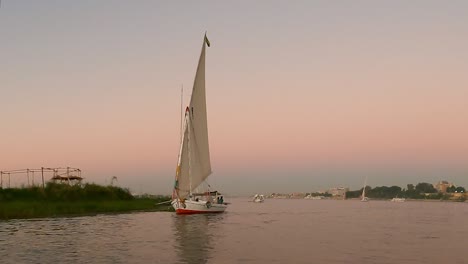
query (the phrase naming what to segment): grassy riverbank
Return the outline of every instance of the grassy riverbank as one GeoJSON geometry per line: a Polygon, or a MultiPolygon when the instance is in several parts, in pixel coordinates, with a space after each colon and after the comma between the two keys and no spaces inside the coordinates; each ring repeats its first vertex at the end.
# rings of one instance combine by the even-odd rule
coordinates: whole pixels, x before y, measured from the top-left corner
{"type": "Polygon", "coordinates": [[[128,189],[112,186],[102,186],[94,184],[87,184],[80,186],[73,186],[49,183],[44,189],[40,187],[0,189],[0,219],[31,218],[82,215],[89,215],[101,213],[119,213],[137,211],[171,211],[172,209],[169,204],[165,204],[157,206],[156,204],[171,199],[166,196],[149,197],[137,198],[131,195],[128,189]]]}

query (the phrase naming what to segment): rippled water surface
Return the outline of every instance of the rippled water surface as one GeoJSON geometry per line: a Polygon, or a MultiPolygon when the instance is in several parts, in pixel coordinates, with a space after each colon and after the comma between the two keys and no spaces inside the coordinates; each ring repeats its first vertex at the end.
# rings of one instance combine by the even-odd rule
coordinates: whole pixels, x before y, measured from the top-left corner
{"type": "Polygon", "coordinates": [[[366,203],[355,201],[267,199],[263,204],[252,203],[245,199],[236,198],[224,214],[178,216],[173,213],[159,212],[29,220],[0,221],[0,263],[468,263],[468,203],[426,202],[415,202],[395,203],[384,201],[373,201],[366,203]]]}

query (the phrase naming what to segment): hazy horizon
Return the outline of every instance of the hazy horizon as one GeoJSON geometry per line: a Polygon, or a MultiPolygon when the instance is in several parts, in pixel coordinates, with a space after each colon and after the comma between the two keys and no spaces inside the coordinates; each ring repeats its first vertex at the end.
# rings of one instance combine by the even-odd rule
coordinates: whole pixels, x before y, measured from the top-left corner
{"type": "Polygon", "coordinates": [[[336,186],[361,187],[367,175],[369,186],[396,185],[404,187],[409,183],[447,181],[468,187],[468,41],[468,3],[463,1],[398,1],[384,2],[366,1],[346,2],[314,1],[241,1],[230,3],[211,1],[196,2],[118,1],[20,1],[1,0],[0,12],[0,170],[69,166],[80,168],[87,182],[108,183],[113,176],[118,177],[118,184],[137,192],[169,194],[172,189],[179,147],[180,111],[180,89],[184,85],[184,105],[188,102],[204,33],[208,31],[211,47],[207,49],[206,66],[208,122],[213,176],[209,178],[209,183],[221,192],[244,195],[253,193],[318,191],[336,186]]]}

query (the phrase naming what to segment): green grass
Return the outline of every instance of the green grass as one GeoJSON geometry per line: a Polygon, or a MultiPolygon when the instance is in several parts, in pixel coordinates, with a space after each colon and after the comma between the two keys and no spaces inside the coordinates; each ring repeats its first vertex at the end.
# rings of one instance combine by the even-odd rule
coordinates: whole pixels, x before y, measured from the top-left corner
{"type": "Polygon", "coordinates": [[[164,196],[136,198],[131,195],[128,189],[112,186],[102,186],[94,184],[87,184],[80,186],[72,186],[60,184],[49,183],[44,189],[37,187],[0,189],[0,219],[29,218],[83,215],[89,215],[101,213],[119,213],[137,211],[173,211],[169,204],[165,204],[157,206],[156,203],[167,201],[170,197],[164,196]]]}

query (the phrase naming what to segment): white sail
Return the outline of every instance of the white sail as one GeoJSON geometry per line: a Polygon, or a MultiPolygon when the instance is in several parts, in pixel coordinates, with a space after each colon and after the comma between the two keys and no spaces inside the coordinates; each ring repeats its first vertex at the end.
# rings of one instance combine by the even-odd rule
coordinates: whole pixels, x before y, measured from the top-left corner
{"type": "Polygon", "coordinates": [[[366,176],[363,188],[361,199],[361,201],[368,201],[368,199],[365,195],[365,191],[367,184],[367,176],[366,176]]]}
{"type": "Polygon", "coordinates": [[[185,123],[183,137],[176,176],[176,184],[175,188],[179,198],[183,199],[203,182],[211,173],[211,168],[208,137],[205,85],[205,52],[207,40],[205,36],[195,78],[192,93],[190,104],[185,113],[185,123]]]}

